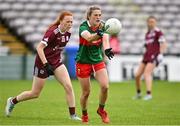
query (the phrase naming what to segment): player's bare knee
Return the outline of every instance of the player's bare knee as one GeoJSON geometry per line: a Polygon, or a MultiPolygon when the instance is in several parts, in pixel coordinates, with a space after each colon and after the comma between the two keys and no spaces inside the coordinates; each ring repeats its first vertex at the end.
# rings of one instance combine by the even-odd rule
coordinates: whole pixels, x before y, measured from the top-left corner
{"type": "Polygon", "coordinates": [[[146,78],[151,76],[151,73],[147,71],[144,72],[144,77],[146,78]]]}
{"type": "Polygon", "coordinates": [[[67,93],[71,93],[72,91],[72,86],[70,84],[66,84],[66,86],[64,87],[67,93]]]}
{"type": "Polygon", "coordinates": [[[103,85],[102,87],[101,85],[101,89],[103,92],[107,92],[109,88],[109,85],[103,85]]]}
{"type": "Polygon", "coordinates": [[[138,79],[142,76],[140,74],[135,74],[135,79],[138,79]]]}
{"type": "Polygon", "coordinates": [[[83,98],[86,99],[90,96],[89,95],[88,93],[84,94],[83,93],[83,98]]]}
{"type": "Polygon", "coordinates": [[[87,99],[90,93],[90,90],[86,90],[85,92],[84,90],[82,95],[85,99],[86,97],[87,99]]]}
{"type": "Polygon", "coordinates": [[[32,98],[38,98],[40,94],[41,93],[36,92],[32,92],[31,95],[32,98]]]}

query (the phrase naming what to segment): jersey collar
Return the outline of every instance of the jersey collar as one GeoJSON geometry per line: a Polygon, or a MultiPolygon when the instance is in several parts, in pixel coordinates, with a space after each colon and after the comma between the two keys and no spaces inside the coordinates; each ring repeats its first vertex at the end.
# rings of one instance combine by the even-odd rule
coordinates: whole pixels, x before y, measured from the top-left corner
{"type": "Polygon", "coordinates": [[[58,25],[58,29],[61,34],[64,34],[66,32],[62,32],[60,28],[60,25],[58,25]]]}
{"type": "Polygon", "coordinates": [[[89,20],[87,20],[87,23],[89,27],[92,31],[95,31],[99,28],[97,27],[90,26],[92,25],[90,24],[89,20]]]}
{"type": "Polygon", "coordinates": [[[91,27],[90,23],[87,19],[87,23],[89,27],[91,27]]]}
{"type": "Polygon", "coordinates": [[[159,30],[159,28],[157,27],[155,27],[148,32],[160,31],[159,30]]]}

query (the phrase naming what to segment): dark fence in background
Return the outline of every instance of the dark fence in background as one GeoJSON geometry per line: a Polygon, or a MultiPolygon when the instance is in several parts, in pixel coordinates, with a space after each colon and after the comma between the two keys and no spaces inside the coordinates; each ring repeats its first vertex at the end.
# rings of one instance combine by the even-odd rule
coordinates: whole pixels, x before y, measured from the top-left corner
{"type": "Polygon", "coordinates": [[[34,62],[34,57],[36,56],[32,55],[17,55],[13,56],[0,56],[0,79],[31,79],[32,77],[33,68],[34,62]]]}
{"type": "MultiPolygon", "coordinates": [[[[33,73],[33,69],[34,65],[35,55],[9,55],[5,56],[0,56],[0,79],[32,79],[33,73]]],[[[78,47],[76,46],[69,46],[71,47],[66,47],[65,50],[64,54],[62,55],[64,64],[67,66],[68,71],[71,78],[72,79],[76,79],[75,68],[75,58],[78,47]]]]}

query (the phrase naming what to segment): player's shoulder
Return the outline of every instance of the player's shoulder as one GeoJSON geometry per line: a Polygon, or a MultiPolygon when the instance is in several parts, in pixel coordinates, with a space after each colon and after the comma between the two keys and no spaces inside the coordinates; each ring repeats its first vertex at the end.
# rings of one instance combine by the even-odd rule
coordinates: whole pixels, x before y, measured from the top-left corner
{"type": "Polygon", "coordinates": [[[158,33],[162,32],[160,28],[157,27],[153,30],[158,33]]]}
{"type": "Polygon", "coordinates": [[[80,25],[80,27],[85,26],[83,27],[88,27],[88,23],[86,19],[85,21],[82,21],[80,25]]]}
{"type": "Polygon", "coordinates": [[[59,32],[58,26],[56,25],[52,25],[54,26],[49,27],[47,31],[48,32],[56,34],[59,32]]]}
{"type": "Polygon", "coordinates": [[[52,25],[54,26],[50,26],[47,31],[55,31],[53,30],[58,29],[58,26],[57,25],[52,25]]]}
{"type": "Polygon", "coordinates": [[[80,32],[87,30],[89,31],[90,26],[88,25],[88,21],[84,21],[80,24],[79,31],[80,32]]]}
{"type": "Polygon", "coordinates": [[[159,36],[164,35],[162,31],[161,32],[161,28],[160,30],[157,26],[154,30],[155,34],[159,36]]]}

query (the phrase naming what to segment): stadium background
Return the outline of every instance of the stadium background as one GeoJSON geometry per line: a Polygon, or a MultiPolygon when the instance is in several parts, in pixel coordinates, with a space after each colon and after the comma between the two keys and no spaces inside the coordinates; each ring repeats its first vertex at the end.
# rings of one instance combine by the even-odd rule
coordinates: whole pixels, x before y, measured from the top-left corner
{"type": "MultiPolygon", "coordinates": [[[[150,15],[155,15],[158,19],[158,25],[163,31],[167,40],[168,44],[168,48],[165,55],[175,58],[179,59],[180,51],[180,0],[153,0],[149,1],[143,0],[77,0],[11,0],[0,0],[0,79],[28,79],[32,78],[32,68],[34,60],[35,49],[37,44],[41,39],[47,27],[56,17],[61,10],[66,9],[72,11],[74,14],[74,21],[72,31],[72,36],[65,53],[66,54],[65,59],[68,69],[72,78],[75,78],[73,65],[74,63],[74,56],[76,52],[78,43],[78,27],[80,23],[84,20],[85,16],[85,12],[88,6],[97,4],[102,7],[103,14],[102,16],[104,21],[111,17],[117,18],[122,22],[123,26],[122,32],[119,35],[121,49],[121,55],[129,56],[140,55],[144,52],[143,51],[144,35],[146,31],[146,18],[150,15]]],[[[157,77],[163,79],[167,79],[167,77],[157,77]]],[[[139,62],[138,58],[136,62],[139,62]]]]}
{"type": "MultiPolygon", "coordinates": [[[[116,83],[110,87],[111,89],[109,105],[115,105],[114,109],[106,108],[109,110],[112,117],[112,121],[114,125],[123,124],[180,124],[179,106],[180,106],[178,93],[180,77],[179,78],[180,62],[180,0],[97,0],[0,0],[0,89],[0,103],[8,97],[8,96],[15,95],[24,88],[29,89],[31,86],[32,72],[34,63],[35,49],[37,44],[41,39],[47,27],[56,17],[61,10],[66,9],[72,11],[74,14],[74,20],[71,39],[64,53],[64,61],[72,79],[76,79],[74,69],[74,58],[78,44],[78,25],[84,20],[87,7],[91,5],[101,5],[103,13],[102,17],[104,21],[111,17],[117,18],[122,22],[123,26],[122,32],[119,35],[121,49],[121,54],[115,56],[115,58],[108,63],[108,69],[111,82],[116,81],[116,83]],[[146,31],[146,18],[150,15],[155,15],[158,19],[158,25],[164,33],[168,43],[168,48],[165,54],[165,59],[162,65],[154,72],[154,79],[167,80],[169,81],[155,81],[155,86],[154,93],[157,97],[153,99],[154,101],[148,103],[140,102],[132,102],[131,97],[134,93],[133,81],[127,81],[135,79],[134,78],[133,74],[135,70],[143,52],[144,35],[146,31]],[[153,106],[155,106],[152,113],[147,114],[146,111],[151,111],[153,106]],[[121,100],[110,100],[117,97],[118,94],[121,100]],[[117,112],[120,111],[120,116],[115,113],[113,116],[113,111],[117,112]],[[135,115],[138,112],[142,115],[137,117],[135,115]],[[5,91],[11,87],[10,91],[5,91]],[[119,82],[123,80],[123,84],[119,82]],[[120,106],[121,108],[117,107],[116,105],[120,106]],[[162,117],[161,114],[165,114],[162,117]],[[172,81],[177,81],[176,83],[172,81]]],[[[25,114],[26,119],[12,118],[9,120],[5,119],[0,113],[0,124],[59,124],[57,117],[51,113],[49,116],[44,117],[40,110],[45,113],[49,113],[49,108],[52,107],[48,104],[46,109],[34,109],[38,113],[33,113],[34,121],[30,120],[32,115],[25,114]],[[52,119],[52,122],[45,122],[46,118],[52,119]],[[35,119],[40,117],[40,118],[36,123],[35,119]]],[[[35,105],[40,107],[46,98],[51,99],[53,104],[60,104],[50,95],[52,91],[56,91],[56,87],[51,86],[55,83],[53,79],[45,90],[43,94],[39,102],[35,102],[32,106],[26,103],[23,110],[17,108],[17,111],[20,111],[20,115],[30,108],[35,108],[35,105]],[[47,88],[53,89],[51,91],[47,88]]],[[[78,82],[74,80],[75,92],[79,92],[79,89],[78,82]]],[[[93,95],[90,104],[95,107],[94,103],[97,98],[93,95]]],[[[64,124],[75,124],[66,120],[59,122],[64,124]]],[[[62,119],[65,113],[64,110],[59,110],[64,113],[59,113],[62,119]]],[[[0,112],[2,112],[5,103],[0,105],[0,112]]],[[[94,85],[95,89],[94,94],[97,94],[98,87],[94,85]]],[[[97,120],[92,124],[100,124],[97,120]]],[[[53,95],[59,97],[58,93],[53,95]]],[[[90,109],[90,113],[92,113],[92,109],[90,109]]],[[[79,99],[79,93],[77,95],[79,99]]]]}

